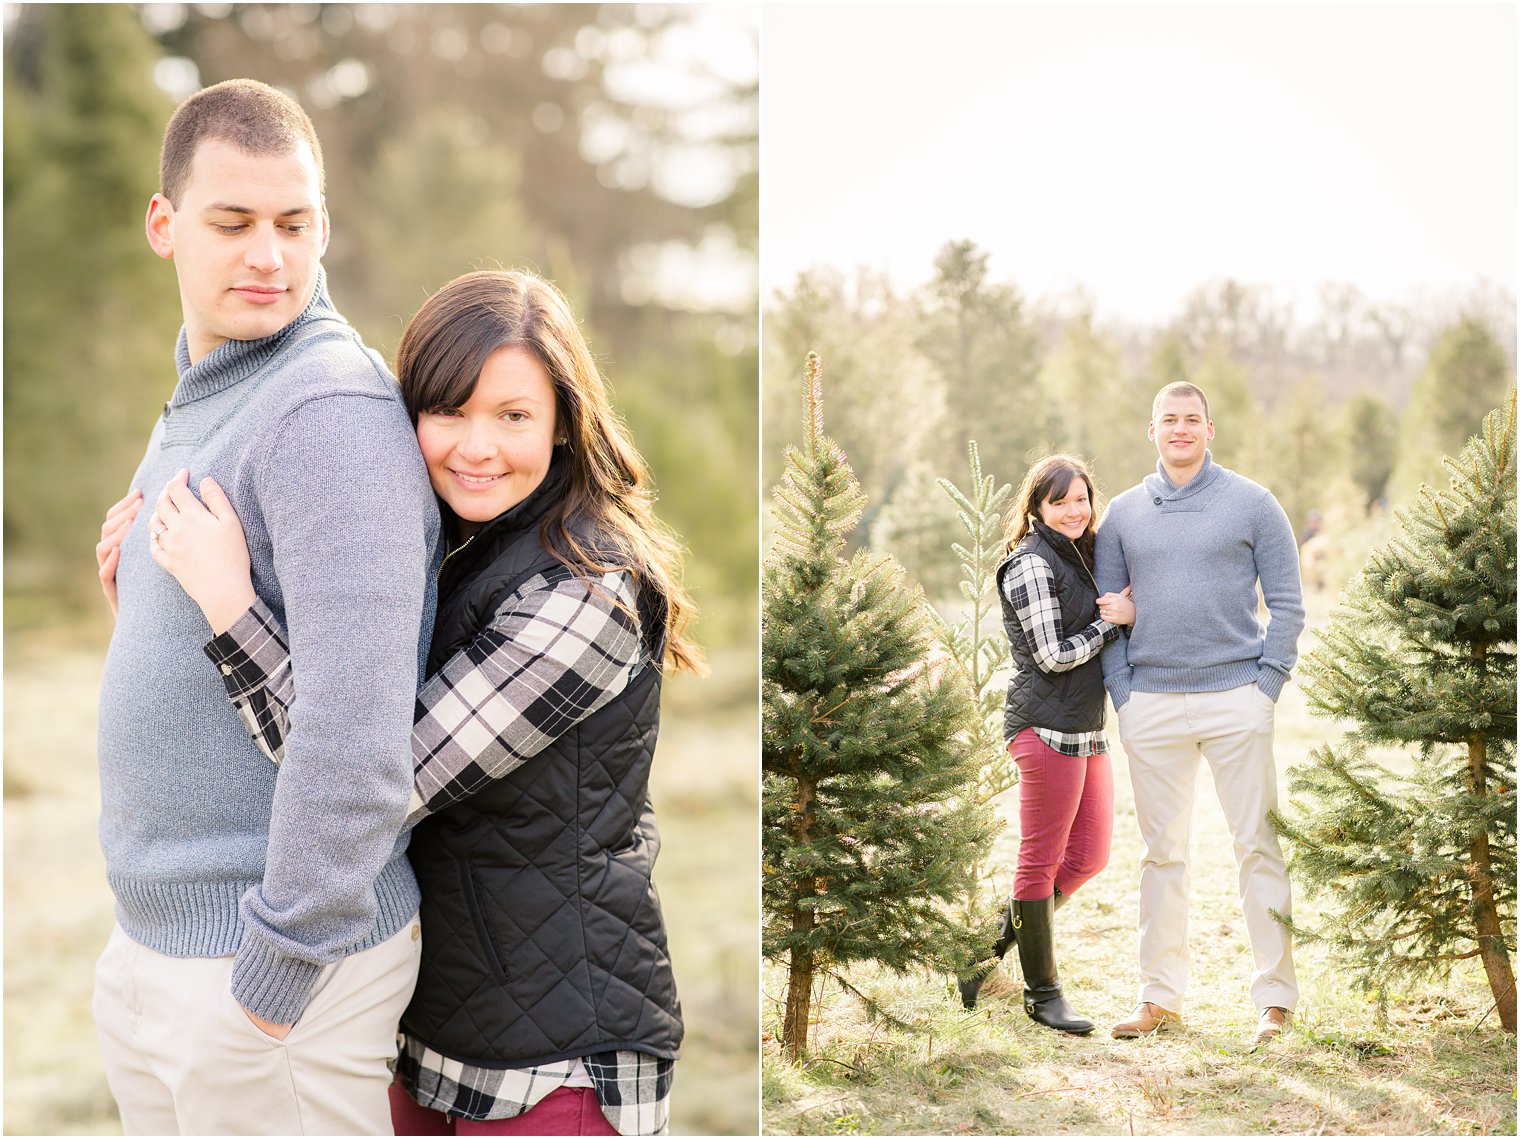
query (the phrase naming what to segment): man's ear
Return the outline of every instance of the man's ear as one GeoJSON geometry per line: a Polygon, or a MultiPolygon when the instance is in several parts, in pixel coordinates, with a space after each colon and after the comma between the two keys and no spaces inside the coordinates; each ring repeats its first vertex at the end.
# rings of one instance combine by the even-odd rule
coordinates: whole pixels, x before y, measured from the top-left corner
{"type": "Polygon", "coordinates": [[[1147,438],[1154,443],[1156,437],[1155,430],[1155,421],[1151,420],[1148,424],[1147,429],[1147,438]]]}
{"type": "Polygon", "coordinates": [[[162,193],[156,193],[150,201],[147,212],[145,223],[146,236],[151,249],[161,258],[172,259],[173,251],[172,222],[174,217],[174,207],[162,193]]]}
{"type": "Polygon", "coordinates": [[[320,217],[321,227],[321,250],[318,258],[325,255],[330,237],[330,221],[325,194],[321,201],[320,217]]]}

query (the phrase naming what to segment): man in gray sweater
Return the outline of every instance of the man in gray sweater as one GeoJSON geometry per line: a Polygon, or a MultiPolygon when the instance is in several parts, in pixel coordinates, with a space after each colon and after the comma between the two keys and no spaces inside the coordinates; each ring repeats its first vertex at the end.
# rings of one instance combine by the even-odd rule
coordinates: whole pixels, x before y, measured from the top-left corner
{"type": "Polygon", "coordinates": [[[1097,536],[1097,587],[1101,593],[1132,587],[1137,618],[1129,636],[1112,641],[1101,655],[1105,683],[1118,714],[1121,739],[1129,761],[1137,819],[1146,847],[1140,879],[1139,955],[1142,980],[1136,1014],[1113,1029],[1115,1038],[1138,1037],[1179,1022],[1188,977],[1189,833],[1199,755],[1207,759],[1234,841],[1241,899],[1255,963],[1250,989],[1258,1013],[1257,1040],[1267,1042],[1281,1031],[1298,999],[1289,934],[1269,913],[1291,914],[1291,894],[1283,856],[1267,816],[1278,800],[1273,738],[1275,703],[1296,659],[1304,618],[1296,544],[1289,520],[1269,490],[1214,463],[1206,445],[1214,436],[1206,395],[1193,384],[1168,384],[1156,397],[1148,433],[1160,452],[1156,473],[1112,500],[1097,536]],[[1270,617],[1264,629],[1258,618],[1258,584],[1270,617]]]}
{"type": "Polygon", "coordinates": [[[415,983],[419,949],[418,894],[400,833],[413,781],[410,741],[416,683],[431,631],[438,524],[436,507],[399,392],[381,360],[331,306],[320,261],[329,237],[320,147],[308,117],[293,101],[262,84],[237,79],[196,93],[170,119],[146,226],[151,249],[174,263],[183,306],[175,386],[132,481],[133,493],[153,501],[176,478],[198,487],[210,476],[227,493],[247,533],[254,589],[287,626],[300,690],[281,767],[270,765],[242,726],[202,648],[212,633],[196,605],[150,556],[151,518],[131,524],[109,566],[119,613],[102,680],[99,716],[100,833],[118,924],[97,967],[94,1010],[108,1077],[127,1134],[389,1134],[387,1090],[397,1022],[415,983]]]}

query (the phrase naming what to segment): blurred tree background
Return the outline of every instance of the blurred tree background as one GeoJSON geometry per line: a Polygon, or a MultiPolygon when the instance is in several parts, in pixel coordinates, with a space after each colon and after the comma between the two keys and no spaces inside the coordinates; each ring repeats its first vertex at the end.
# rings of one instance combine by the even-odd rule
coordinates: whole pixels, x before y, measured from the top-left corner
{"type": "Polygon", "coordinates": [[[1335,591],[1391,531],[1392,509],[1411,502],[1421,482],[1443,482],[1440,455],[1456,452],[1515,383],[1515,300],[1505,290],[1479,283],[1460,295],[1422,295],[1396,303],[1371,301],[1354,285],[1332,282],[1319,285],[1307,318],[1268,287],[1226,278],[1200,283],[1170,320],[1156,327],[1099,315],[1098,301],[1080,288],[1058,297],[1028,298],[1015,283],[990,278],[987,252],[968,239],[946,241],[916,288],[895,290],[875,269],[812,268],[766,299],[763,482],[776,483],[785,446],[798,440],[794,414],[806,351],[818,350],[830,363],[833,432],[850,455],[873,508],[855,530],[852,546],[869,545],[897,556],[951,616],[959,604],[948,549],[956,524],[933,479],[959,474],[968,440],[977,440],[986,473],[1016,484],[1035,458],[1067,450],[1089,458],[1103,496],[1126,489],[1154,468],[1157,454],[1145,435],[1153,393],[1169,381],[1190,380],[1207,391],[1218,433],[1212,447],[1216,460],[1271,488],[1300,534],[1306,584],[1335,591]]]}
{"type": "Polygon", "coordinates": [[[753,641],[756,605],[756,460],[757,28],[721,8],[671,5],[145,5],[14,5],[7,8],[4,74],[6,629],[59,624],[95,591],[90,553],[104,508],[123,494],[152,424],[175,382],[171,353],[179,318],[173,271],[147,252],[141,231],[163,127],[176,102],[200,86],[245,75],[292,92],[310,112],[324,145],[333,237],[326,261],[334,300],[371,345],[390,358],[406,321],[431,291],[473,267],[528,267],[558,282],[574,302],[618,403],[655,472],[664,513],[690,546],[690,581],[704,615],[698,635],[712,648],[753,641]]]}
{"type": "Polygon", "coordinates": [[[99,595],[92,554],[105,508],[124,494],[159,411],[175,385],[173,346],[181,320],[174,271],[149,252],[142,232],[164,126],[177,103],[203,85],[247,75],[289,91],[309,111],[323,143],[333,235],[325,261],[336,306],[389,361],[407,320],[433,290],[472,268],[524,267],[556,281],[571,299],[621,412],[655,473],[661,515],[681,533],[712,678],[669,684],[654,791],[666,838],[659,875],[687,1020],[687,1048],[673,1097],[673,1132],[752,1134],[757,1126],[758,738],[758,6],[630,4],[205,4],[6,5],[4,16],[4,343],[6,739],[6,1062],[6,1130],[48,1134],[109,1132],[114,1113],[99,1065],[89,1016],[90,964],[109,932],[111,899],[94,836],[94,708],[110,614],[99,595]],[[20,866],[46,867],[47,891],[33,891],[20,866]]]}

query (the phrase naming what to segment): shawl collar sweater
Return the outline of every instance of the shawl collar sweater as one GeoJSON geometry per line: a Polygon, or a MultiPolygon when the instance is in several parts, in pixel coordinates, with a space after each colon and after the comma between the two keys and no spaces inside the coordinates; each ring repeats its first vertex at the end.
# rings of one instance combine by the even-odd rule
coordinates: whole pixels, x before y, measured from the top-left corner
{"type": "Polygon", "coordinates": [[[100,835],[119,925],[136,941],[171,957],[235,956],[231,993],[244,1008],[275,1023],[293,1023],[305,1007],[324,965],[383,941],[414,914],[419,897],[399,833],[412,783],[410,740],[417,679],[431,631],[438,535],[438,512],[399,391],[380,359],[333,308],[320,273],[311,302],[294,322],[265,339],[226,342],[192,365],[183,329],[177,347],[178,383],[132,480],[150,505],[179,470],[189,468],[192,490],[209,474],[226,490],[247,535],[254,589],[290,631],[292,660],[301,684],[283,766],[271,766],[243,728],[202,648],[208,628],[197,606],[149,554],[146,511],[125,535],[118,571],[119,613],[102,678],[98,733],[101,797],[100,835]]]}
{"type": "Polygon", "coordinates": [[[1100,592],[1111,592],[1132,585],[1137,618],[1128,638],[1120,637],[1105,647],[1102,657],[1103,678],[1116,708],[1124,706],[1131,692],[1217,692],[1254,682],[1275,701],[1295,664],[1304,615],[1296,542],[1286,514],[1268,489],[1214,462],[1207,451],[1202,469],[1184,485],[1176,486],[1159,460],[1156,472],[1112,500],[1098,533],[1095,574],[1100,592]],[[1264,627],[1258,618],[1258,584],[1270,619],[1264,627]]]}

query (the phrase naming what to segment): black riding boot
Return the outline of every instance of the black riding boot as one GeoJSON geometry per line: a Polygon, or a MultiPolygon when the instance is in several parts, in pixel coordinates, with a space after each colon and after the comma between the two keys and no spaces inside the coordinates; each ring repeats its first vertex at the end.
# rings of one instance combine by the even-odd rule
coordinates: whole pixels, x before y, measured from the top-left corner
{"type": "MultiPolygon", "coordinates": [[[[975,1009],[979,992],[985,981],[997,967],[993,964],[978,965],[981,958],[968,963],[967,974],[958,979],[957,983],[963,1005],[968,1010],[975,1009]]],[[[1000,961],[1017,940],[1012,920],[1013,901],[1010,897],[1003,910],[1000,933],[992,948],[993,955],[1000,961]]],[[[1057,890],[1054,895],[1053,908],[1058,910],[1068,898],[1057,890]]]]}
{"type": "Polygon", "coordinates": [[[1048,897],[1036,900],[1012,900],[1011,908],[1025,986],[1024,1001],[1026,1013],[1037,1022],[1057,1030],[1084,1036],[1095,1028],[1093,1022],[1077,1014],[1066,1002],[1061,991],[1055,959],[1053,936],[1053,899],[1048,897]]]}

